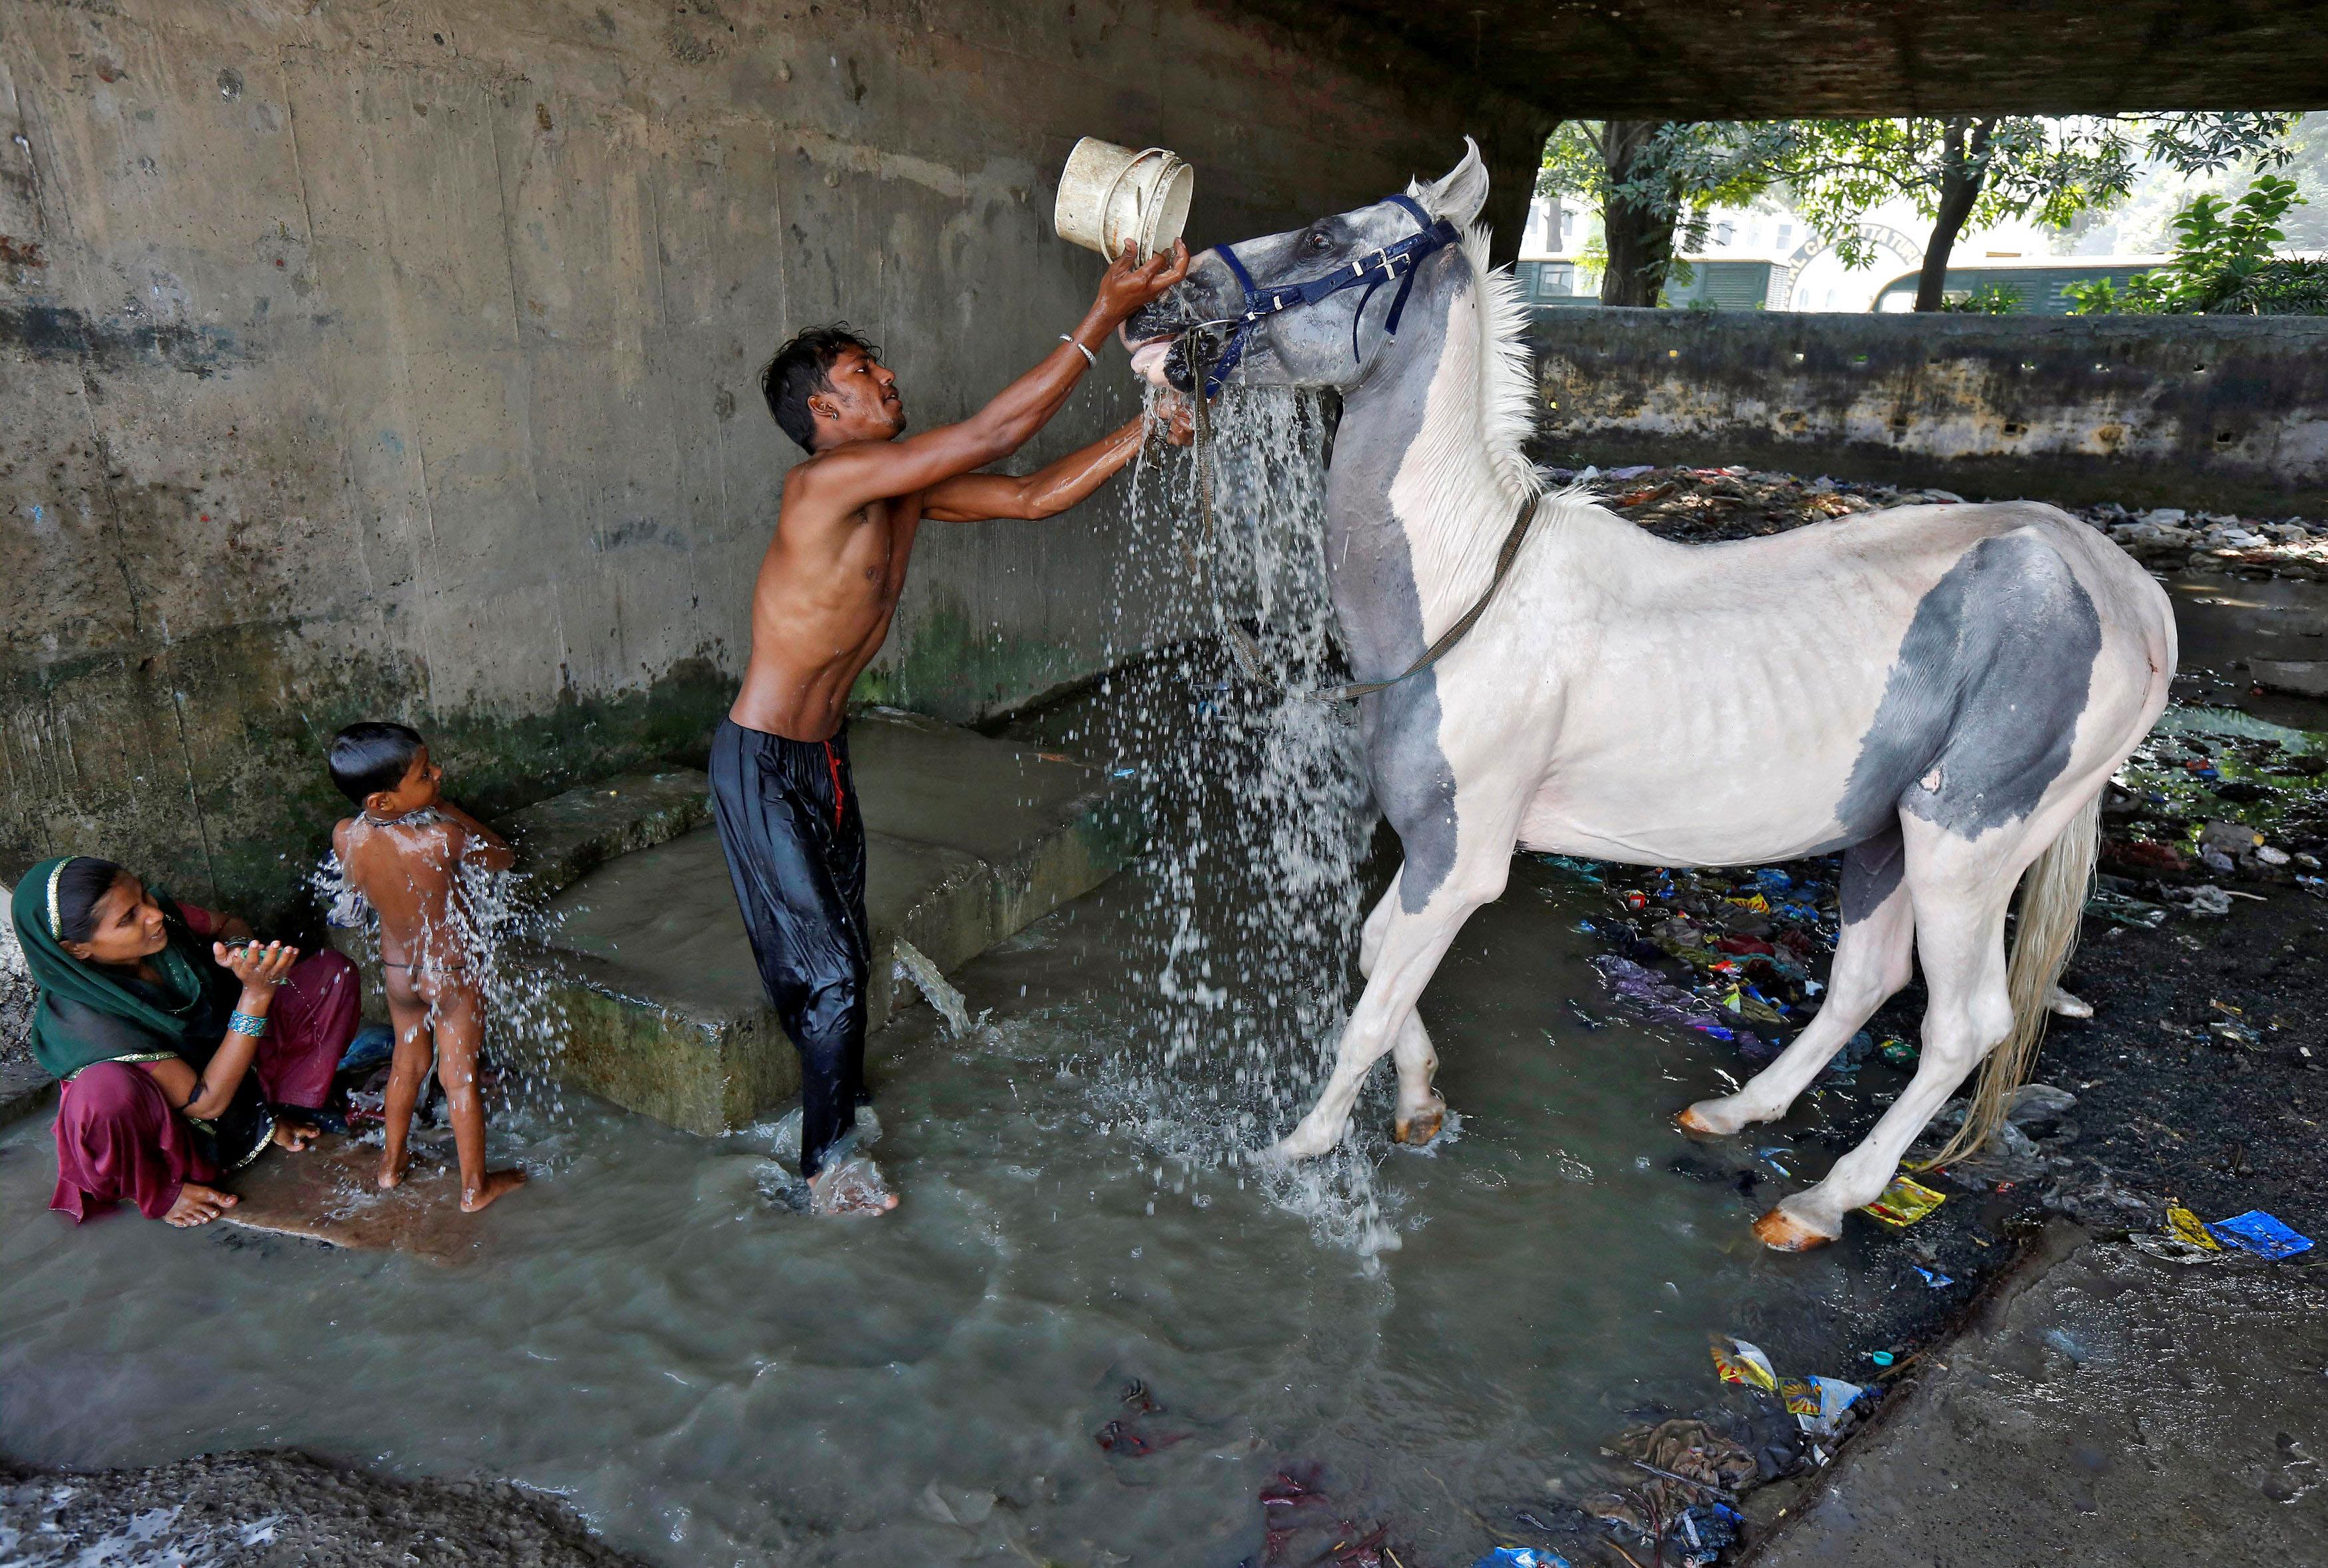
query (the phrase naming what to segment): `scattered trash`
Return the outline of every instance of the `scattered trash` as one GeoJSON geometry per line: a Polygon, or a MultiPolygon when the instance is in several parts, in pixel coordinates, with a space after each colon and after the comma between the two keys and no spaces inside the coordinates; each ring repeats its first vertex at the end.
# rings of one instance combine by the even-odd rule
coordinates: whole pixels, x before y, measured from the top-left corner
{"type": "Polygon", "coordinates": [[[2295,1255],[2310,1250],[2314,1243],[2262,1210],[2250,1210],[2228,1219],[2210,1224],[2205,1228],[2220,1242],[2275,1261],[2295,1255]]]}
{"type": "Polygon", "coordinates": [[[1472,1568],[1572,1568],[1567,1559],[1548,1550],[1525,1546],[1502,1546],[1495,1549],[1476,1562],[1472,1568]]]}
{"type": "Polygon", "coordinates": [[[2167,1235],[2208,1251],[2219,1251],[2221,1244],[2210,1232],[2204,1224],[2189,1209],[2170,1200],[2166,1211],[2167,1235]]]}
{"type": "Polygon", "coordinates": [[[2127,1239],[2138,1251],[2164,1261],[2185,1264],[2214,1263],[2226,1255],[2221,1245],[2193,1212],[2170,1198],[2165,1206],[2164,1230],[2161,1233],[2131,1235],[2127,1239]]]}
{"type": "Polygon", "coordinates": [[[1686,1507],[1676,1520],[1667,1538],[1681,1544],[1683,1568],[1702,1568],[1717,1561],[1721,1553],[1735,1542],[1742,1515],[1721,1503],[1686,1507]]]}
{"type": "Polygon", "coordinates": [[[1880,1368],[1888,1368],[1893,1365],[1896,1359],[1895,1354],[1889,1350],[1877,1350],[1866,1353],[1872,1363],[1880,1368]]]}
{"type": "Polygon", "coordinates": [[[2056,1121],[2076,1106],[2078,1100],[2073,1093],[2038,1081],[2019,1085],[2008,1103],[2006,1115],[2009,1123],[2018,1126],[2042,1125],[2056,1121]]]}
{"type": "Polygon", "coordinates": [[[1259,1559],[1246,1559],[1253,1568],[1403,1568],[1403,1555],[1389,1545],[1389,1526],[1365,1526],[1342,1516],[1321,1487],[1313,1467],[1285,1469],[1258,1494],[1263,1518],[1263,1548],[1259,1559]]]}
{"type": "Polygon", "coordinates": [[[1734,1535],[1738,1491],[1765,1474],[1765,1463],[1751,1447],[1700,1418],[1677,1417],[1626,1430],[1603,1448],[1603,1453],[1638,1474],[1630,1486],[1586,1497],[1580,1505],[1585,1514],[1643,1540],[1679,1537],[1687,1547],[1693,1536],[1680,1526],[1685,1516],[1695,1520],[1695,1548],[1704,1562],[1734,1535]]]}
{"type": "Polygon", "coordinates": [[[1946,1201],[1946,1195],[1928,1188],[1903,1175],[1897,1175],[1875,1201],[1863,1207],[1863,1211],[1887,1225],[1896,1227],[1905,1227],[1925,1217],[1946,1201]]]}
{"type": "Polygon", "coordinates": [[[1715,1335],[1709,1348],[1721,1381],[1758,1388],[1775,1394],[1778,1391],[1778,1377],[1763,1351],[1749,1342],[1715,1335]]]}
{"type": "Polygon", "coordinates": [[[1944,1288],[1954,1283],[1952,1277],[1931,1268],[1912,1262],[1910,1266],[1933,1289],[1944,1288]]]}
{"type": "Polygon", "coordinates": [[[2049,991],[2047,1006],[2049,1010],[2056,1016],[2082,1019],[2093,1018],[2094,1010],[2090,1003],[2057,985],[2049,991]]]}
{"type": "Polygon", "coordinates": [[[1780,1385],[1780,1395],[1788,1412],[1795,1416],[1805,1433],[1816,1440],[1831,1442],[1839,1435],[1845,1414],[1864,1392],[1863,1386],[1836,1379],[1813,1375],[1799,1378],[1786,1378],[1780,1385]]]}
{"type": "Polygon", "coordinates": [[[2122,1184],[2107,1168],[2092,1159],[2077,1159],[2053,1170],[2041,1196],[2045,1207],[2096,1231],[2156,1232],[2163,1224],[2165,1209],[2164,1200],[2122,1184]]]}
{"type": "Polygon", "coordinates": [[[2228,915],[2231,906],[2231,896],[2226,891],[2213,885],[2201,885],[2188,890],[2188,901],[2185,907],[2193,915],[2204,917],[2220,917],[2228,915]]]}

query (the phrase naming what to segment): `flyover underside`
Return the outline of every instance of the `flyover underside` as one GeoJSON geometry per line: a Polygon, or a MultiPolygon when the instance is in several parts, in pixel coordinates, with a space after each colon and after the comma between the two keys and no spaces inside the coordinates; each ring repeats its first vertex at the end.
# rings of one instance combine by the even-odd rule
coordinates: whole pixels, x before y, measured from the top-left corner
{"type": "Polygon", "coordinates": [[[2320,47],[2328,9],[2317,0],[2261,0],[2232,5],[2190,5],[2183,0],[1929,0],[1911,5],[1883,0],[1807,5],[1797,0],[1476,0],[1460,6],[1420,6],[1392,0],[1263,0],[1255,9],[1366,56],[1407,46],[1469,73],[1482,89],[1498,90],[1565,116],[1686,120],[1987,112],[2066,114],[2145,108],[2312,108],[2328,101],[2328,55],[2320,47]]]}

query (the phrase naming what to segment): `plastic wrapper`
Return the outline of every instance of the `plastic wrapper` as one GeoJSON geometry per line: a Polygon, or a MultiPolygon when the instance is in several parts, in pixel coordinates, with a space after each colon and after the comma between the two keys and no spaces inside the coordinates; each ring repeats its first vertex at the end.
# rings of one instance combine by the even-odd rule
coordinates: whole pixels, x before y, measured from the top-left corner
{"type": "Polygon", "coordinates": [[[1946,1201],[1946,1195],[1923,1186],[1904,1175],[1895,1177],[1875,1201],[1864,1206],[1863,1211],[1882,1222],[1896,1227],[1904,1227],[1922,1219],[1946,1201]]]}
{"type": "Polygon", "coordinates": [[[1713,1365],[1723,1381],[1752,1387],[1774,1394],[1779,1393],[1779,1380],[1768,1357],[1759,1347],[1747,1341],[1716,1336],[1710,1346],[1713,1365]]]}
{"type": "Polygon", "coordinates": [[[2251,1210],[2228,1219],[2210,1224],[2206,1228],[2220,1242],[2275,1261],[2310,1251],[2314,1243],[2264,1211],[2251,1210]]]}

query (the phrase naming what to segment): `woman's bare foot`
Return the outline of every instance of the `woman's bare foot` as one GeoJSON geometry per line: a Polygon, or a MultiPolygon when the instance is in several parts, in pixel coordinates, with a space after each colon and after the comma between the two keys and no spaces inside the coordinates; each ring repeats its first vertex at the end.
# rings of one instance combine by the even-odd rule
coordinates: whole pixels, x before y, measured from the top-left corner
{"type": "Polygon", "coordinates": [[[192,1182],[182,1183],[181,1195],[163,1217],[164,1223],[179,1228],[192,1228],[212,1222],[239,1201],[233,1194],[192,1182]]]}
{"type": "Polygon", "coordinates": [[[409,1156],[403,1150],[384,1152],[376,1179],[378,1187],[384,1191],[400,1186],[405,1177],[409,1156]]]}
{"type": "Polygon", "coordinates": [[[523,1169],[508,1169],[486,1172],[477,1188],[465,1190],[459,1206],[465,1213],[474,1213],[482,1210],[504,1195],[525,1184],[528,1178],[523,1169]]]}
{"type": "Polygon", "coordinates": [[[860,1154],[831,1160],[811,1180],[811,1213],[821,1216],[869,1216],[886,1213],[896,1207],[899,1198],[889,1191],[875,1162],[860,1154]]]}
{"type": "Polygon", "coordinates": [[[320,1134],[317,1127],[283,1113],[277,1112],[272,1136],[274,1145],[293,1153],[303,1152],[311,1147],[320,1134]]]}

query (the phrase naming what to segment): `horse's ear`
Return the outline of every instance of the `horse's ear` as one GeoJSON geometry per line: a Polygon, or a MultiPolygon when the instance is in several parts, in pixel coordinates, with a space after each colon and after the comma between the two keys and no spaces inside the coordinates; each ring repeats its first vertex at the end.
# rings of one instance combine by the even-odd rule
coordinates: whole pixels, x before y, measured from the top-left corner
{"type": "Polygon", "coordinates": [[[1462,227],[1472,222],[1484,206],[1488,192],[1488,176],[1475,141],[1466,136],[1464,157],[1447,174],[1429,186],[1422,197],[1425,206],[1434,214],[1462,227]]]}

